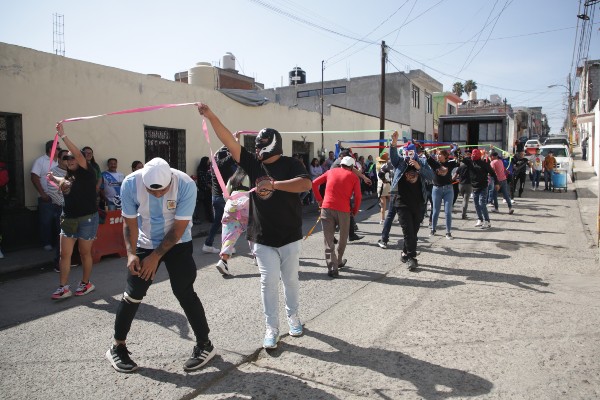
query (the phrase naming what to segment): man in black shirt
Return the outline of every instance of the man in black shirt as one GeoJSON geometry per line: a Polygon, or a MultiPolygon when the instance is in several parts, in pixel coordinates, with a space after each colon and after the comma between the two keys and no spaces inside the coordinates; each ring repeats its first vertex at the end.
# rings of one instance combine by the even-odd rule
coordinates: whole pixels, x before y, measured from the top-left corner
{"type": "Polygon", "coordinates": [[[516,156],[513,159],[514,166],[513,167],[513,178],[511,188],[511,194],[513,198],[515,193],[518,186],[518,193],[520,198],[522,195],[526,181],[526,174],[527,168],[529,161],[524,155],[523,151],[520,152],[517,152],[516,156]]]}
{"type": "Polygon", "coordinates": [[[304,330],[298,316],[299,300],[299,280],[298,273],[302,234],[302,209],[299,194],[311,189],[312,183],[306,170],[298,159],[283,156],[281,135],[275,129],[267,128],[260,131],[256,138],[256,150],[254,154],[243,148],[207,105],[201,103],[198,108],[200,113],[208,119],[221,142],[228,148],[233,158],[246,172],[250,179],[251,188],[255,189],[251,194],[251,202],[247,232],[247,238],[255,244],[253,248],[261,275],[261,292],[266,324],[266,331],[262,347],[269,349],[276,348],[279,337],[279,296],[278,289],[280,277],[283,285],[290,336],[301,336],[304,330]]]}
{"type": "Polygon", "coordinates": [[[392,139],[390,143],[390,159],[395,171],[391,186],[391,191],[395,196],[394,205],[398,213],[404,237],[403,250],[401,256],[401,261],[407,263],[409,271],[413,271],[418,267],[416,245],[417,247],[417,235],[424,215],[423,210],[427,196],[425,181],[433,179],[433,171],[425,159],[417,155],[413,144],[405,146],[403,156],[399,156],[397,148],[398,132],[392,133],[392,139]]]}

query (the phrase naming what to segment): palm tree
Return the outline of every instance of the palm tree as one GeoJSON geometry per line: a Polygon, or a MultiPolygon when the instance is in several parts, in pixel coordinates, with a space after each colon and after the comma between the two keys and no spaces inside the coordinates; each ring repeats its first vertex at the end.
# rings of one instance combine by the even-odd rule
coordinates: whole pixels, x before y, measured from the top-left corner
{"type": "Polygon", "coordinates": [[[477,85],[475,81],[471,80],[466,80],[468,81],[465,81],[464,85],[463,85],[465,93],[470,94],[472,90],[473,91],[477,89],[477,85]]]}
{"type": "Polygon", "coordinates": [[[453,85],[452,92],[458,96],[460,98],[465,91],[464,90],[463,84],[460,82],[455,82],[453,85]]]}

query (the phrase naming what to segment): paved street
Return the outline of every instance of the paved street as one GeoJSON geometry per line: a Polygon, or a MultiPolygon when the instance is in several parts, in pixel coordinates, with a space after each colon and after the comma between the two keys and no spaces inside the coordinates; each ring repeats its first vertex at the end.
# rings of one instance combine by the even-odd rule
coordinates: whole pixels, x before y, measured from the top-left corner
{"type": "MultiPolygon", "coordinates": [[[[237,256],[229,263],[235,278],[223,280],[214,267],[218,256],[201,254],[202,239],[194,239],[198,276],[195,287],[205,307],[218,355],[203,370],[188,374],[181,369],[194,344],[193,335],[171,291],[164,265],[139,311],[128,340],[133,359],[140,365],[140,372],[130,375],[116,373],[103,356],[112,338],[115,310],[124,287],[125,271],[123,259],[107,258],[95,267],[92,279],[98,289],[86,297],[53,302],[49,298],[56,285],[57,274],[46,273],[12,279],[0,284],[0,397],[4,399],[90,398],[99,399],[440,399],[444,398],[587,399],[600,398],[600,277],[597,242],[598,180],[591,168],[578,161],[578,181],[565,193],[534,192],[527,188],[523,198],[518,198],[514,215],[508,215],[506,205],[500,204],[501,214],[491,214],[492,229],[485,231],[474,228],[475,214],[471,203],[468,220],[455,219],[452,242],[441,235],[429,238],[426,226],[419,232],[420,270],[411,274],[399,260],[401,231],[394,225],[390,249],[382,250],[376,244],[381,228],[375,208],[361,214],[360,229],[366,238],[347,247],[348,268],[336,280],[326,277],[321,233],[317,231],[304,242],[300,269],[301,317],[305,324],[305,335],[299,338],[283,337],[277,350],[268,353],[261,348],[264,324],[261,310],[259,273],[247,253],[247,244],[239,242],[237,256]]],[[[314,224],[317,214],[305,214],[305,233],[314,224]]],[[[81,268],[72,270],[71,282],[80,278],[81,268]]],[[[442,214],[437,232],[444,232],[442,214]]],[[[367,200],[363,210],[375,200],[367,200]]]]}

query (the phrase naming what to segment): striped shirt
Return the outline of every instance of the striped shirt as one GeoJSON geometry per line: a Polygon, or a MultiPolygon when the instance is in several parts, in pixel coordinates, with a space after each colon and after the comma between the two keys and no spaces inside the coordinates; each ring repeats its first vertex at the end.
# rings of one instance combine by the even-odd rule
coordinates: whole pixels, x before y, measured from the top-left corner
{"type": "Polygon", "coordinates": [[[137,218],[139,235],[137,246],[146,249],[154,249],[158,247],[173,225],[175,220],[188,220],[189,222],[181,238],[178,243],[184,243],[192,240],[191,229],[193,224],[192,219],[196,201],[197,191],[195,183],[188,175],[178,170],[171,168],[173,174],[171,185],[168,192],[159,199],[147,192],[142,180],[142,170],[137,170],[126,177],[122,184],[121,189],[122,216],[128,218],[137,218]]]}

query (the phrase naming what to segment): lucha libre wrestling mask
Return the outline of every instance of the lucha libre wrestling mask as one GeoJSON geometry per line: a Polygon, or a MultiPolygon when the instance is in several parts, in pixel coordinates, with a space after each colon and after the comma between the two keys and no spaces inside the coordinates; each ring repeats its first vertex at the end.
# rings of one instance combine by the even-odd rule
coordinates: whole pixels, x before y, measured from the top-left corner
{"type": "Polygon", "coordinates": [[[256,142],[256,155],[259,160],[263,161],[273,156],[283,154],[281,134],[277,130],[270,128],[264,128],[257,134],[255,144],[256,142]]]}

